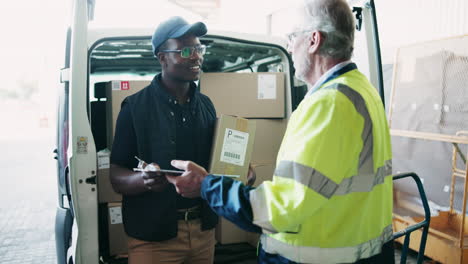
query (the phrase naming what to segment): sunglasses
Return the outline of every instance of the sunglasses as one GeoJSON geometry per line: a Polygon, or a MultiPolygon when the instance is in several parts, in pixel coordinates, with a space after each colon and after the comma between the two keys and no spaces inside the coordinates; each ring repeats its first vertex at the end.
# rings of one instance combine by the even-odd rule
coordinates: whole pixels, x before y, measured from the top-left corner
{"type": "Polygon", "coordinates": [[[180,53],[180,56],[183,58],[187,58],[192,57],[195,51],[198,55],[204,55],[206,52],[206,46],[204,45],[196,45],[198,46],[186,47],[181,48],[183,49],[173,50],[163,50],[159,52],[170,53],[180,53]]]}

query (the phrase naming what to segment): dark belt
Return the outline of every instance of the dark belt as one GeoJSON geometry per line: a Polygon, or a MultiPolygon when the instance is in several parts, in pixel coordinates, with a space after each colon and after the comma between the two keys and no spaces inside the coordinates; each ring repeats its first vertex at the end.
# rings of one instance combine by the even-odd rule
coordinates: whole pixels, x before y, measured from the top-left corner
{"type": "Polygon", "coordinates": [[[176,212],[178,221],[179,220],[182,220],[187,221],[197,219],[201,217],[201,213],[199,209],[193,210],[188,209],[183,211],[181,210],[179,210],[176,212]]]}

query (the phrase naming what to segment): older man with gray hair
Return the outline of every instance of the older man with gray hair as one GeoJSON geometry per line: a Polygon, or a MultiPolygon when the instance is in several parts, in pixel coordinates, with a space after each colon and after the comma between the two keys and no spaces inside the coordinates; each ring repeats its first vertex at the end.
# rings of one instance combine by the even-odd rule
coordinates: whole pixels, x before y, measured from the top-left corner
{"type": "Polygon", "coordinates": [[[172,165],[186,171],[182,177],[167,177],[180,194],[188,196],[199,194],[216,213],[225,217],[244,229],[262,232],[259,254],[259,263],[394,263],[392,236],[392,179],[390,134],[383,105],[375,88],[350,60],[354,45],[354,18],[349,6],[344,0],[307,0],[301,10],[302,21],[289,37],[288,48],[292,55],[297,77],[308,84],[308,92],[291,117],[279,152],[272,181],[265,181],[257,188],[246,187],[242,183],[223,177],[216,177],[208,174],[205,169],[192,162],[176,160],[172,161],[172,165]]]}

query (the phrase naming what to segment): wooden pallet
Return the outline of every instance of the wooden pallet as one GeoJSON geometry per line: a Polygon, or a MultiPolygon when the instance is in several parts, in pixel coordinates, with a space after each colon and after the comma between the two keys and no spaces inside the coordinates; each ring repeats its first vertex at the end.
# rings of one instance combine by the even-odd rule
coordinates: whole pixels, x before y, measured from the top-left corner
{"type": "MultiPolygon", "coordinates": [[[[459,245],[459,240],[458,236],[459,232],[459,223],[460,215],[451,215],[450,212],[441,212],[439,216],[431,217],[430,227],[426,246],[425,255],[426,256],[438,262],[447,264],[458,263],[468,264],[468,249],[466,246],[462,248],[459,245]]],[[[393,226],[394,230],[401,230],[407,228],[407,227],[423,220],[423,217],[403,217],[394,213],[393,226]]],[[[411,233],[410,248],[417,251],[419,248],[422,231],[419,230],[411,233]]],[[[396,240],[399,243],[403,244],[404,236],[396,240]]],[[[465,245],[468,240],[468,234],[464,235],[465,245]]]]}

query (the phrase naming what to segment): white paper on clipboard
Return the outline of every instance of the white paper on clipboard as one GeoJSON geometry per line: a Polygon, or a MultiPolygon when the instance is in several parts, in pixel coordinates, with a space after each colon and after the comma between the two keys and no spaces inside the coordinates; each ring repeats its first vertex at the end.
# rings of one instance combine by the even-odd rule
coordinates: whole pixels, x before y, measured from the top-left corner
{"type": "Polygon", "coordinates": [[[276,91],[277,87],[276,80],[276,75],[270,74],[259,74],[258,77],[258,97],[256,97],[260,100],[265,99],[276,99],[276,91]]]}

